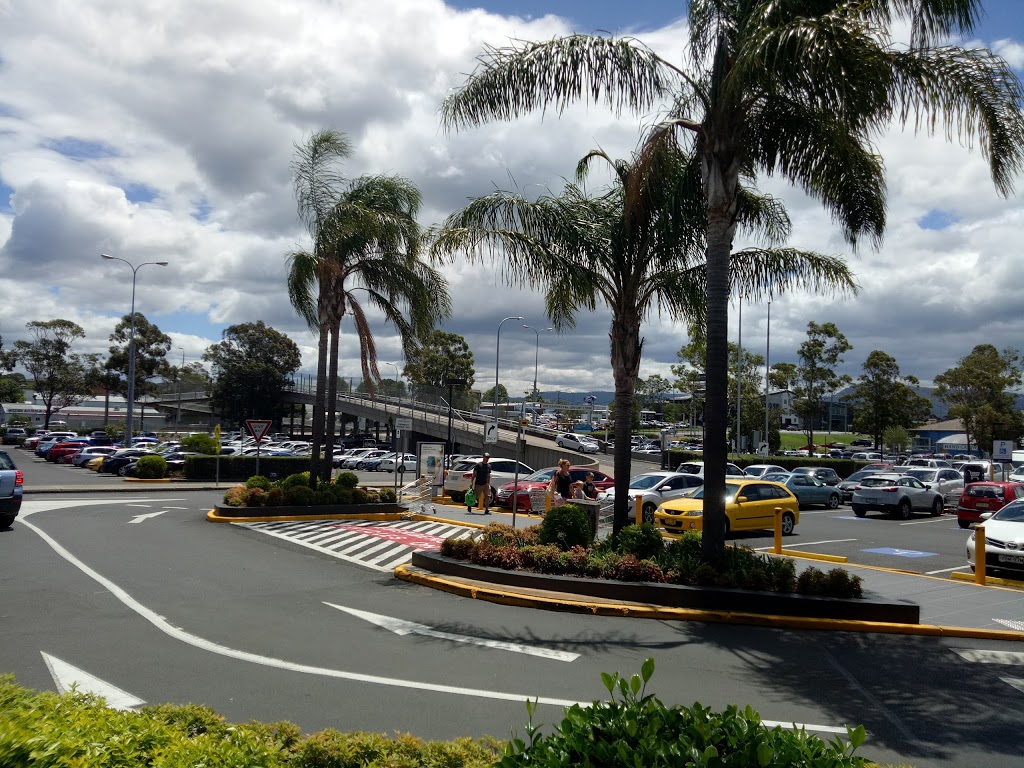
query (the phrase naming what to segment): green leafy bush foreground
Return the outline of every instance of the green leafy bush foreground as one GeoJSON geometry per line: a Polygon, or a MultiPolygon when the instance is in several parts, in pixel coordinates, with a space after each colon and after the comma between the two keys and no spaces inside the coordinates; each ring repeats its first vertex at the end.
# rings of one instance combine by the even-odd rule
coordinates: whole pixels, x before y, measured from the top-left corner
{"type": "Polygon", "coordinates": [[[320,482],[315,490],[309,487],[309,472],[291,474],[277,482],[259,474],[249,477],[244,485],[235,486],[227,490],[224,497],[224,504],[233,507],[314,506],[327,505],[343,505],[373,503],[393,503],[397,500],[394,490],[389,488],[374,491],[356,487],[359,478],[352,472],[341,473],[333,483],[320,482]]]}
{"type": "Polygon", "coordinates": [[[330,729],[305,736],[290,722],[229,724],[207,706],[150,705],[137,712],[108,709],[101,699],[87,694],[38,692],[17,687],[12,676],[0,676],[0,765],[39,768],[76,765],[97,768],[158,765],[162,768],[237,768],[253,766],[264,768],[501,768],[550,768],[585,765],[615,768],[692,766],[698,768],[857,768],[873,765],[855,753],[865,740],[864,726],[847,729],[848,744],[837,738],[827,742],[804,731],[765,727],[754,709],[731,706],[718,713],[694,703],[693,707],[667,706],[645,690],[654,670],[654,659],[646,659],[639,674],[627,680],[616,673],[601,675],[611,699],[565,709],[562,721],[544,736],[533,722],[535,704],[525,702],[529,718],[524,739],[514,738],[506,744],[490,737],[475,739],[463,737],[448,741],[424,741],[407,734],[345,733],[330,729]]]}
{"type": "Polygon", "coordinates": [[[477,539],[447,539],[441,543],[440,554],[480,565],[512,570],[525,570],[547,574],[609,579],[618,581],[663,583],[696,586],[727,587],[843,598],[863,598],[861,578],[839,568],[824,572],[810,567],[797,578],[793,560],[757,553],[747,547],[727,547],[720,563],[712,565],[701,560],[701,532],[690,531],[666,545],[659,531],[649,523],[629,526],[613,536],[588,548],[578,544],[579,522],[576,515],[564,515],[559,518],[546,518],[540,526],[517,530],[500,523],[490,524],[477,539]],[[563,535],[557,529],[563,525],[570,532],[563,535]]]}

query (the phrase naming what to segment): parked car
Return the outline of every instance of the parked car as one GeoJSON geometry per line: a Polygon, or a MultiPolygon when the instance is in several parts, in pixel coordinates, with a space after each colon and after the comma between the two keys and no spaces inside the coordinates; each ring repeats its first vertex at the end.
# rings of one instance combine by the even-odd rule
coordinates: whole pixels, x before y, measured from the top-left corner
{"type": "Polygon", "coordinates": [[[373,471],[369,463],[375,461],[379,465],[379,460],[388,455],[394,452],[381,449],[374,449],[365,454],[355,462],[355,469],[360,470],[373,471]]]}
{"type": "Polygon", "coordinates": [[[890,515],[895,515],[904,520],[909,519],[914,511],[924,511],[936,516],[943,512],[943,499],[941,494],[927,487],[916,478],[908,475],[888,473],[867,477],[860,481],[858,489],[853,492],[852,507],[856,516],[864,517],[868,511],[881,511],[890,515]]]}
{"type": "Polygon", "coordinates": [[[963,475],[966,484],[983,481],[1008,481],[1008,474],[1003,464],[999,462],[993,462],[986,460],[973,460],[961,465],[960,470],[963,475]]]}
{"type": "MultiPolygon", "coordinates": [[[[517,485],[514,481],[505,484],[498,488],[497,503],[504,507],[511,509],[513,505],[513,493],[517,497],[516,506],[518,511],[528,512],[532,510],[532,505],[530,495],[531,491],[542,491],[547,488],[558,467],[551,467],[539,470],[528,476],[520,478],[517,485]]],[[[569,471],[573,482],[585,482],[588,471],[594,473],[594,482],[600,494],[614,487],[614,479],[601,471],[590,467],[571,466],[569,471]]]]}
{"type": "MultiPolygon", "coordinates": [[[[799,520],[799,502],[795,495],[783,485],[750,478],[731,478],[726,480],[726,535],[733,531],[746,530],[773,529],[775,524],[775,507],[782,507],[782,531],[784,535],[792,535],[799,520]]],[[[703,486],[690,496],[667,502],[661,506],[655,517],[656,524],[669,534],[681,534],[703,524],[703,486]]]]}
{"type": "MultiPolygon", "coordinates": [[[[631,510],[635,508],[637,496],[641,497],[641,514],[644,522],[654,522],[655,511],[663,502],[679,498],[693,492],[703,485],[703,478],[697,474],[664,471],[645,473],[631,478],[629,482],[628,493],[631,510]]],[[[615,499],[614,485],[598,498],[615,499]]]]}
{"type": "Polygon", "coordinates": [[[364,457],[378,449],[374,448],[360,448],[352,451],[342,459],[339,466],[343,469],[355,469],[359,461],[364,457]]]}
{"type": "Polygon", "coordinates": [[[114,453],[117,449],[111,446],[101,446],[97,447],[89,446],[85,446],[72,456],[70,463],[75,466],[83,467],[89,461],[94,458],[100,457],[101,458],[114,453]]]}
{"type": "Polygon", "coordinates": [[[132,460],[144,455],[150,455],[152,452],[146,449],[140,448],[123,448],[103,458],[98,470],[100,473],[121,474],[120,470],[129,464],[132,460]]]}
{"type": "Polygon", "coordinates": [[[951,468],[950,463],[943,459],[916,457],[910,457],[904,461],[904,466],[913,467],[940,468],[951,468]]]}
{"type": "Polygon", "coordinates": [[[396,464],[399,472],[412,472],[416,471],[417,461],[416,453],[401,453],[383,458],[377,468],[380,471],[392,473],[396,471],[396,464]]]}
{"type": "MultiPolygon", "coordinates": [[[[1008,503],[993,513],[983,512],[985,535],[985,569],[1014,571],[1018,574],[1024,571],[1024,499],[1008,503]]],[[[968,565],[975,571],[976,533],[972,531],[966,543],[968,565]]]]}
{"type": "Polygon", "coordinates": [[[926,486],[941,493],[946,507],[955,506],[962,494],[965,484],[961,473],[951,467],[943,468],[911,467],[904,471],[906,475],[916,477],[926,486]]]}
{"type": "Polygon", "coordinates": [[[560,447],[585,453],[597,453],[600,449],[599,444],[594,440],[585,436],[573,433],[564,433],[555,438],[556,445],[560,447]]]}
{"type": "Polygon", "coordinates": [[[52,432],[35,445],[35,455],[45,458],[48,452],[56,445],[61,442],[74,439],[78,437],[75,433],[67,432],[52,432]]]}
{"type": "Polygon", "coordinates": [[[778,465],[762,464],[755,464],[744,467],[744,474],[749,477],[762,478],[765,474],[774,473],[782,473],[789,474],[786,469],[778,465]]]}
{"type": "MultiPolygon", "coordinates": [[[[466,458],[456,463],[446,474],[443,487],[446,494],[457,503],[462,503],[471,481],[473,468],[482,458],[478,456],[466,458]]],[[[513,459],[491,457],[489,461],[491,468],[491,489],[492,499],[497,500],[497,487],[515,479],[517,462],[513,459]]],[[[518,466],[518,477],[524,477],[532,474],[535,470],[519,461],[518,466]]]]}
{"type": "Polygon", "coordinates": [[[981,522],[983,515],[996,512],[1008,503],[1020,499],[1024,499],[1024,483],[998,481],[966,483],[957,505],[957,520],[960,527],[966,529],[973,523],[981,522]]]}
{"type": "Polygon", "coordinates": [[[0,450],[0,528],[10,527],[19,513],[23,498],[24,480],[23,473],[17,469],[14,462],[6,451],[0,450]]]}
{"type": "Polygon", "coordinates": [[[835,510],[840,506],[842,497],[837,487],[825,484],[812,475],[804,473],[800,473],[793,471],[783,484],[796,496],[801,507],[812,505],[822,505],[835,510]]]}
{"type": "Polygon", "coordinates": [[[27,437],[27,432],[24,428],[18,427],[9,427],[4,430],[2,441],[4,445],[16,445],[18,444],[27,437]]]}
{"type": "Polygon", "coordinates": [[[792,474],[800,474],[810,476],[824,484],[830,486],[836,486],[840,483],[841,479],[837,472],[832,467],[814,466],[809,466],[805,467],[798,467],[792,470],[792,474]]]}
{"type": "Polygon", "coordinates": [[[59,442],[47,451],[46,456],[47,461],[53,463],[70,463],[70,457],[89,444],[88,439],[81,438],[73,440],[59,442]]]}
{"type": "MultiPolygon", "coordinates": [[[[675,471],[677,472],[696,475],[702,478],[704,477],[704,461],[686,461],[677,466],[675,471]]],[[[731,463],[726,463],[726,477],[736,477],[741,478],[746,476],[743,470],[736,465],[731,463]]]]}

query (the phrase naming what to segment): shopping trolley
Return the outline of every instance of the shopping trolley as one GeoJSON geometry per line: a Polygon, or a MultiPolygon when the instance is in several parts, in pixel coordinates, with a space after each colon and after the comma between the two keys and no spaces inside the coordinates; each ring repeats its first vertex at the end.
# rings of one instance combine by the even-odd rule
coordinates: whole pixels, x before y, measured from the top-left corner
{"type": "Polygon", "coordinates": [[[398,503],[400,507],[407,510],[406,514],[436,514],[433,502],[433,491],[432,478],[426,475],[403,486],[399,489],[398,503]]]}

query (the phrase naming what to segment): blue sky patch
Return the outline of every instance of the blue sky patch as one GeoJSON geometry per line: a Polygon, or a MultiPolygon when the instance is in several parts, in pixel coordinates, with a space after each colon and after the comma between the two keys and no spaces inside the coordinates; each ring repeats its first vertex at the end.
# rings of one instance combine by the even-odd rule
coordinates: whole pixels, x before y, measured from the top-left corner
{"type": "Polygon", "coordinates": [[[114,148],[102,143],[88,141],[74,137],[63,137],[56,139],[51,139],[44,142],[44,146],[74,160],[87,160],[119,156],[114,148]]]}
{"type": "Polygon", "coordinates": [[[0,181],[0,213],[12,213],[13,210],[10,203],[10,197],[15,192],[13,188],[0,181]]]}
{"type": "Polygon", "coordinates": [[[938,553],[925,552],[912,550],[893,548],[875,548],[862,550],[863,552],[870,553],[887,555],[910,558],[936,557],[938,553]]]}
{"type": "Polygon", "coordinates": [[[152,202],[157,196],[157,192],[152,188],[144,184],[131,183],[123,185],[123,190],[128,201],[134,203],[145,203],[152,202]]]}
{"type": "Polygon", "coordinates": [[[917,224],[921,229],[930,230],[943,230],[956,223],[960,220],[956,215],[950,212],[934,209],[918,219],[917,224]]]}
{"type": "Polygon", "coordinates": [[[195,203],[192,215],[195,220],[202,222],[206,222],[212,210],[212,208],[205,198],[203,198],[195,203]]]}

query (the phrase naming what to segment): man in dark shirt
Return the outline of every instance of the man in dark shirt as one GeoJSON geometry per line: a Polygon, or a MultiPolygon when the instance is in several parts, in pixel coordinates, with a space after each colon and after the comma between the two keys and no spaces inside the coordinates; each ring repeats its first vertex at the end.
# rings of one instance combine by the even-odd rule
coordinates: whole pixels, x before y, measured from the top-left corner
{"type": "Polygon", "coordinates": [[[491,497],[490,488],[491,468],[488,462],[490,457],[489,453],[484,453],[481,460],[474,466],[472,483],[476,497],[484,507],[484,514],[489,516],[490,512],[491,497]]]}

